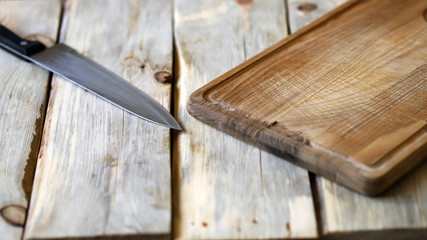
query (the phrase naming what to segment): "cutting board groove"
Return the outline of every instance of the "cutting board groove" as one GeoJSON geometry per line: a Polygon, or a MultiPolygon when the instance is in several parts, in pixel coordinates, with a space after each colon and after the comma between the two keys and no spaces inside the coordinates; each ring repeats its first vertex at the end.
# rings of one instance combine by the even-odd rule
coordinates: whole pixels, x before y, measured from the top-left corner
{"type": "Polygon", "coordinates": [[[363,1],[351,1],[280,42],[201,88],[191,96],[187,108],[193,116],[217,128],[283,157],[291,157],[294,162],[314,172],[362,193],[373,195],[381,192],[425,158],[427,150],[427,63],[427,24],[423,16],[427,5],[427,1],[391,1],[367,0],[363,1]]]}

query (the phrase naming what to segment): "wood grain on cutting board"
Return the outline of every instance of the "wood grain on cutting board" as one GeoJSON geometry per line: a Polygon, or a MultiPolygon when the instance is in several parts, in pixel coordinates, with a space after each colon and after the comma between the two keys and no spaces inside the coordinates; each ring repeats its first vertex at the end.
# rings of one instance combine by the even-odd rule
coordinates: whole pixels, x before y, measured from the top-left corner
{"type": "Polygon", "coordinates": [[[257,56],[202,88],[193,95],[189,104],[189,111],[195,116],[238,137],[245,139],[271,151],[283,155],[289,154],[298,158],[295,162],[313,171],[363,193],[375,194],[383,190],[425,157],[427,142],[426,126],[427,84],[426,80],[427,30],[423,13],[427,6],[425,1],[372,1],[353,1],[257,56]]]}

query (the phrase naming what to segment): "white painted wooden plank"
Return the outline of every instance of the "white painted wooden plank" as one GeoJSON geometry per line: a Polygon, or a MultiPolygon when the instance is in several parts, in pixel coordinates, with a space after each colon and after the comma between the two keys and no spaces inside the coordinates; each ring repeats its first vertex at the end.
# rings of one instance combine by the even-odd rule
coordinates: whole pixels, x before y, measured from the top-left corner
{"type": "Polygon", "coordinates": [[[175,238],[182,239],[288,238],[317,236],[315,216],[308,176],[307,172],[283,160],[273,156],[206,125],[189,116],[185,108],[189,95],[195,90],[253,55],[286,36],[286,23],[284,1],[204,1],[176,0],[175,5],[175,35],[178,54],[178,65],[180,74],[175,94],[175,111],[184,128],[178,135],[174,142],[174,170],[175,238]]]}
{"type": "MultiPolygon", "coordinates": [[[[117,235],[130,235],[147,236],[163,238],[169,236],[171,229],[170,130],[147,122],[124,111],[59,77],[54,77],[36,175],[28,222],[26,226],[25,238],[103,237],[117,235]]],[[[172,66],[172,21],[170,1],[106,0],[80,1],[67,1],[61,37],[62,41],[106,67],[156,99],[166,108],[170,108],[171,84],[158,82],[154,76],[158,71],[164,71],[163,77],[169,80],[172,66]]]]}
{"type": "MultiPolygon", "coordinates": [[[[328,180],[318,177],[316,178],[319,197],[318,195],[322,227],[322,232],[330,238],[362,239],[422,239],[427,237],[427,164],[424,164],[404,178],[389,190],[377,197],[368,197],[354,192],[328,180]]],[[[288,0],[291,30],[295,31],[336,7],[344,1],[330,0],[329,1],[311,0],[310,2],[298,0],[288,0]],[[306,6],[314,3],[317,7],[309,11],[300,11],[306,6]]]]}
{"type": "MultiPolygon", "coordinates": [[[[0,50],[0,173],[0,239],[6,239],[10,240],[21,239],[34,174],[44,115],[47,89],[49,78],[49,73],[35,65],[25,62],[11,55],[3,50],[0,50]]],[[[50,0],[48,1],[32,1],[28,2],[16,1],[0,1],[0,23],[25,38],[33,40],[37,39],[51,45],[56,39],[61,7],[59,0],[50,0]],[[38,13],[32,10],[39,9],[38,13]]]]}

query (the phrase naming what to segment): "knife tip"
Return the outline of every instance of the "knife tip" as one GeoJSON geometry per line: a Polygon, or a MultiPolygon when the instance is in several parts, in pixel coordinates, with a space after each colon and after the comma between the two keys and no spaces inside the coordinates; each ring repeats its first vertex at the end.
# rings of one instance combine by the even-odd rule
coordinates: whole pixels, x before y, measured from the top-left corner
{"type": "Polygon", "coordinates": [[[170,128],[178,131],[182,131],[182,128],[180,127],[172,127],[170,128]]]}
{"type": "Polygon", "coordinates": [[[173,124],[169,125],[170,128],[176,130],[181,131],[182,129],[180,125],[175,121],[173,124]]]}
{"type": "Polygon", "coordinates": [[[162,121],[158,121],[150,120],[149,121],[155,124],[159,125],[163,127],[165,127],[176,130],[181,131],[182,129],[178,122],[177,122],[175,118],[168,114],[166,119],[162,119],[162,121]]]}

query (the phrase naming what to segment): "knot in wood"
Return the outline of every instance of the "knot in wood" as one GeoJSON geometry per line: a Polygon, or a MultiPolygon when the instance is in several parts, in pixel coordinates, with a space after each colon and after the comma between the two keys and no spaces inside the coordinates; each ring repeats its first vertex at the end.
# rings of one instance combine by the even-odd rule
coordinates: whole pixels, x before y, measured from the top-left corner
{"type": "Polygon", "coordinates": [[[296,8],[300,11],[305,12],[309,12],[313,11],[317,9],[317,5],[313,3],[306,2],[301,4],[296,8]]]}
{"type": "Polygon", "coordinates": [[[244,6],[250,5],[254,3],[252,2],[255,0],[236,0],[237,4],[244,6]]]}
{"type": "Polygon", "coordinates": [[[25,222],[26,217],[26,213],[27,211],[25,207],[18,205],[12,204],[4,207],[0,209],[0,215],[6,222],[7,223],[13,226],[18,226],[23,227],[25,222]]]}
{"type": "Polygon", "coordinates": [[[45,35],[37,34],[32,34],[34,35],[29,35],[24,37],[24,39],[31,41],[38,41],[45,45],[45,46],[50,47],[54,46],[56,41],[50,37],[45,35]]]}
{"type": "Polygon", "coordinates": [[[157,81],[164,84],[169,83],[173,82],[172,81],[172,74],[170,72],[164,71],[159,71],[155,73],[154,76],[157,81]]]}

